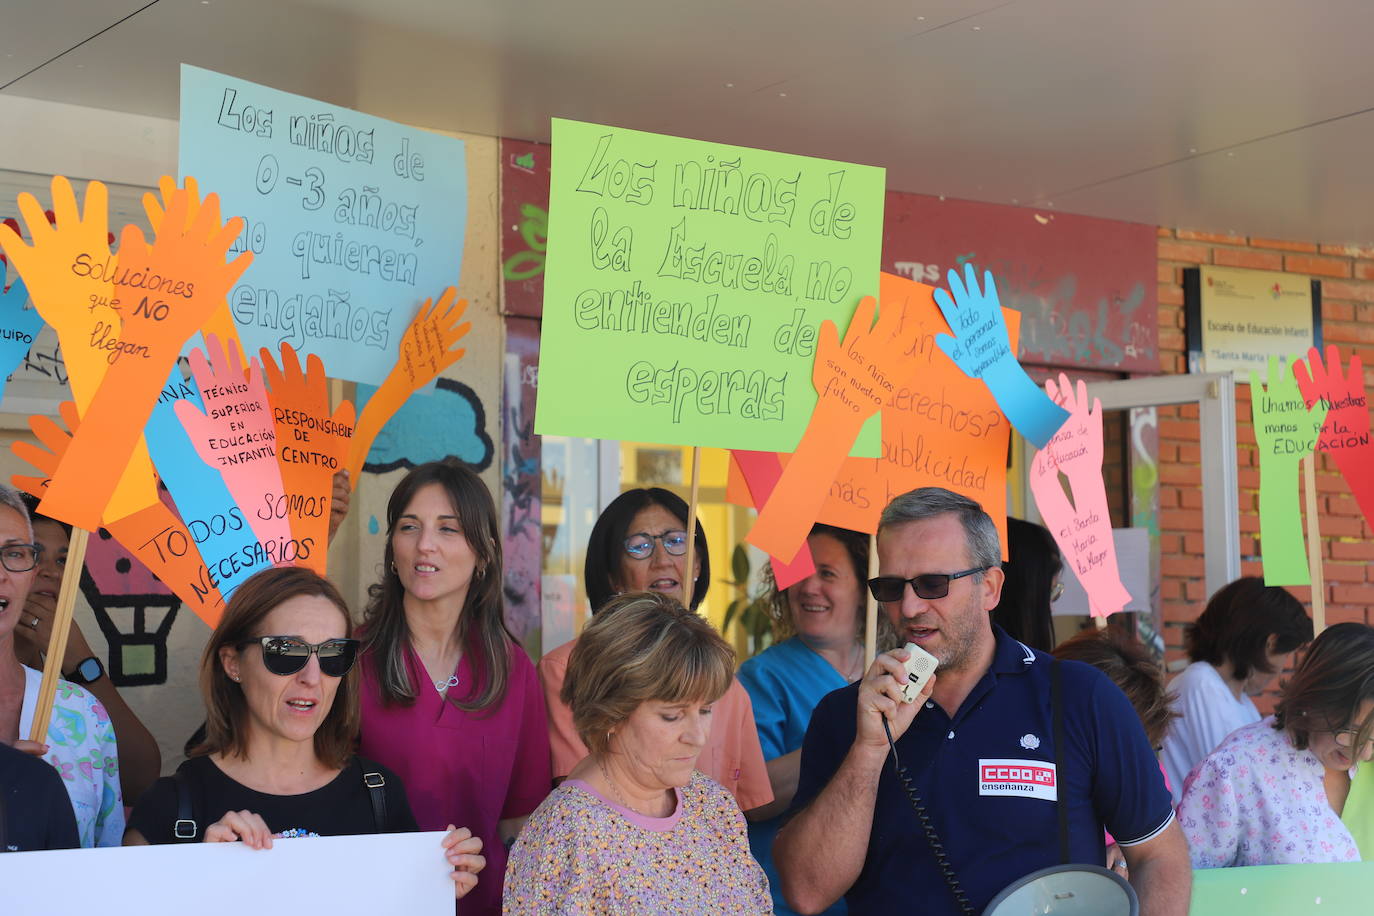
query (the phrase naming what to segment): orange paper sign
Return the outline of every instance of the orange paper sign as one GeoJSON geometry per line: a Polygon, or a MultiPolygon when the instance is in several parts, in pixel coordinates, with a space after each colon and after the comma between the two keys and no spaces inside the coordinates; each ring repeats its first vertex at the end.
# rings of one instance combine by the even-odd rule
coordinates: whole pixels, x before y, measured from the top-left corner
{"type": "MultiPolygon", "coordinates": [[[[918,366],[915,374],[897,386],[882,406],[883,445],[881,458],[846,458],[831,484],[816,521],[870,534],[876,532],[881,511],[893,497],[920,486],[940,486],[961,493],[979,502],[994,520],[1000,534],[1004,557],[1007,553],[1005,502],[1007,453],[1011,428],[985,384],[962,373],[935,344],[935,337],[949,328],[934,300],[932,288],[885,272],[880,278],[883,303],[898,303],[903,308],[899,333],[918,366]]],[[[1019,336],[1020,312],[1003,309],[1013,348],[1019,336]]],[[[727,494],[733,503],[739,498],[738,485],[727,494]]]]}
{"type": "Polygon", "coordinates": [[[467,300],[455,300],[456,288],[447,287],[436,304],[427,298],[401,338],[398,361],[382,384],[365,405],[350,446],[347,468],[351,485],[356,487],[362,467],[376,437],[384,426],[412,394],[435,379],[447,368],[463,358],[465,350],[454,345],[469,332],[471,325],[461,320],[467,306],[467,300]]]}
{"type": "Polygon", "coordinates": [[[823,322],[812,376],[819,399],[798,449],[766,503],[747,539],[774,557],[790,561],[799,552],[827,496],[828,484],[840,469],[864,421],[871,417],[915,371],[916,364],[900,331],[905,303],[885,298],[876,326],[871,323],[878,302],[866,296],[854,313],[842,344],[833,321],[823,322]]]}
{"type": "MultiPolygon", "coordinates": [[[[241,364],[248,361],[239,343],[239,331],[230,311],[227,299],[222,299],[201,328],[203,339],[213,334],[221,341],[233,341],[238,348],[241,364]]],[[[160,231],[161,222],[177,189],[175,181],[169,176],[162,176],[159,182],[160,199],[151,192],[144,193],[143,204],[149,223],[155,232],[160,231]]],[[[187,226],[194,222],[199,210],[200,197],[197,180],[192,176],[187,176],[184,183],[188,206],[185,216],[187,226]]]]}
{"type": "Polygon", "coordinates": [[[333,476],[346,462],[355,416],[352,402],[345,400],[330,414],[328,382],[321,359],[315,354],[308,355],[306,372],[302,372],[295,350],[285,342],[281,347],[282,366],[279,370],[268,349],[260,349],[263,369],[267,377],[276,439],[276,456],[284,491],[284,502],[270,508],[275,515],[286,514],[294,540],[312,548],[305,564],[324,576],[327,565],[328,529],[333,476]]]}
{"type": "MultiPolygon", "coordinates": [[[[155,496],[153,501],[109,524],[106,530],[136,557],[210,627],[216,626],[222,612],[223,600],[197,549],[194,540],[184,523],[155,496]]],[[[39,471],[37,476],[13,475],[12,484],[42,500],[48,484],[71,440],[70,434],[49,417],[31,416],[29,425],[43,447],[17,440],[12,446],[13,453],[39,471]]],[[[70,430],[79,427],[78,415],[73,402],[64,402],[60,407],[60,416],[70,430]]]]}
{"type": "MultiPolygon", "coordinates": [[[[57,332],[77,410],[85,415],[109,366],[105,354],[94,346],[97,340],[120,337],[120,316],[110,305],[114,298],[112,259],[109,246],[107,188],[97,180],[88,183],[83,211],[79,210],[72,186],[65,177],[55,176],[51,183],[54,219],[51,223],[33,194],[21,194],[17,202],[32,244],[25,244],[10,228],[0,226],[0,244],[23,277],[39,315],[57,332]]],[[[106,518],[116,518],[149,504],[156,497],[154,472],[145,446],[139,441],[131,455],[114,466],[123,472],[105,511],[106,518]]]]}
{"type": "Polygon", "coordinates": [[[242,221],[236,218],[226,225],[220,222],[217,197],[210,195],[200,206],[194,221],[187,225],[188,194],[183,189],[174,194],[153,246],[149,246],[137,226],[124,227],[117,265],[108,265],[114,277],[114,299],[109,306],[119,313],[122,327],[93,332],[87,346],[105,356],[109,368],[48,490],[42,506],[45,513],[90,531],[97,527],[127,461],[137,445],[156,398],[184,342],[199,329],[252,259],[246,252],[227,265],[224,256],[242,221]]]}

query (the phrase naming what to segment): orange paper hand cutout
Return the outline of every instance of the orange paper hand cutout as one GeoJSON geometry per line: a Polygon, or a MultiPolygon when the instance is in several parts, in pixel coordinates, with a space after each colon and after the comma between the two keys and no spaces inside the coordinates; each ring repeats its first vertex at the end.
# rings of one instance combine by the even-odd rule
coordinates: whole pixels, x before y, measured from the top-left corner
{"type": "MultiPolygon", "coordinates": [[[[242,221],[236,218],[226,225],[219,223],[217,196],[210,195],[187,227],[188,194],[184,190],[175,192],[151,249],[137,226],[127,225],[122,233],[113,305],[121,316],[122,328],[93,328],[88,346],[104,355],[110,366],[48,491],[43,512],[89,531],[97,527],[121,472],[138,443],[153,404],[184,342],[202,325],[252,259],[248,252],[225,264],[225,254],[242,221]]],[[[105,513],[113,521],[117,513],[105,513]]]]}
{"type": "Polygon", "coordinates": [[[109,245],[107,188],[97,180],[89,182],[86,192],[84,213],[78,210],[75,194],[68,179],[56,175],[52,180],[54,223],[50,224],[40,203],[29,193],[19,194],[18,205],[32,244],[25,244],[13,230],[0,224],[0,245],[23,277],[32,301],[42,317],[58,334],[75,402],[82,412],[94,396],[108,365],[103,355],[88,346],[94,328],[101,324],[114,324],[114,336],[118,336],[119,315],[112,309],[114,264],[109,245]]]}
{"type": "Polygon", "coordinates": [[[350,447],[347,468],[352,485],[356,487],[362,467],[374,441],[384,426],[412,394],[435,379],[447,368],[464,357],[465,349],[453,347],[470,329],[470,323],[461,321],[468,303],[461,299],[455,301],[456,288],[447,287],[436,304],[427,298],[402,337],[398,361],[382,384],[365,405],[350,447]]]}
{"type": "MultiPolygon", "coordinates": [[[[240,361],[247,362],[247,358],[239,344],[239,331],[233,319],[226,299],[222,299],[201,328],[203,338],[213,334],[223,341],[233,341],[236,346],[240,346],[240,361]]],[[[159,233],[163,218],[177,190],[173,177],[164,175],[159,181],[160,199],[151,192],[146,192],[143,197],[143,205],[150,224],[155,233],[159,233]]],[[[186,227],[190,226],[198,214],[201,205],[197,180],[192,176],[187,176],[184,185],[187,197],[186,227]]],[[[218,198],[210,197],[204,204],[218,207],[218,198]]]]}
{"type": "Polygon", "coordinates": [[[833,322],[823,322],[812,376],[819,398],[803,439],[746,540],[783,562],[790,562],[801,548],[864,421],[876,413],[901,381],[915,371],[915,363],[899,333],[903,309],[900,303],[891,303],[882,309],[876,326],[871,326],[877,302],[866,296],[854,313],[842,344],[833,322]]]}
{"type": "Polygon", "coordinates": [[[330,414],[328,384],[321,358],[312,354],[307,358],[307,370],[303,374],[296,354],[290,344],[281,344],[282,367],[278,368],[267,348],[259,350],[268,383],[276,440],[276,455],[285,492],[286,514],[294,540],[311,548],[306,565],[323,575],[326,571],[329,521],[334,474],[344,466],[352,436],[355,414],[353,403],[345,400],[330,414]]]}
{"type": "MultiPolygon", "coordinates": [[[[99,387],[108,365],[105,355],[88,345],[96,335],[119,336],[120,318],[113,307],[115,263],[109,248],[107,188],[98,181],[88,182],[83,212],[79,211],[72,186],[65,177],[55,176],[52,181],[54,223],[50,223],[37,200],[31,194],[21,194],[18,203],[33,245],[25,245],[10,229],[0,227],[0,242],[22,273],[38,312],[58,334],[76,406],[84,414],[99,387]]],[[[107,517],[118,517],[150,503],[156,496],[154,471],[145,447],[139,442],[123,469],[123,473],[106,510],[107,517]]]]}
{"type": "MultiPolygon", "coordinates": [[[[108,525],[107,530],[210,627],[216,626],[222,611],[223,599],[206,568],[190,533],[174,512],[154,496],[152,502],[108,525]]],[[[46,416],[31,416],[29,425],[43,447],[23,441],[12,443],[14,454],[37,470],[39,476],[13,475],[11,481],[14,486],[43,500],[48,484],[71,440],[71,435],[56,422],[46,416]]],[[[59,412],[68,429],[75,430],[80,425],[73,401],[60,404],[59,412]]]]}
{"type": "Polygon", "coordinates": [[[255,360],[246,374],[238,358],[239,347],[231,346],[227,357],[217,338],[211,336],[207,342],[209,360],[201,349],[192,350],[189,361],[206,409],[204,414],[188,401],[178,401],[173,407],[202,461],[220,472],[226,486],[257,537],[273,556],[293,560],[300,550],[290,550],[291,526],[286,517],[286,496],[277,459],[277,443],[271,405],[264,386],[262,370],[255,360]]]}

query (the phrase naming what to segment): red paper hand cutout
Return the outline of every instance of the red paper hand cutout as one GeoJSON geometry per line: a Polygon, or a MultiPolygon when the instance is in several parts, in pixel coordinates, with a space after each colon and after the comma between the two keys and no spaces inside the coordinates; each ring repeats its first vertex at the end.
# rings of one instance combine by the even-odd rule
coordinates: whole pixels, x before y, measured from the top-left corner
{"type": "Polygon", "coordinates": [[[1307,362],[1294,360],[1293,369],[1303,399],[1310,408],[1319,399],[1329,407],[1315,448],[1331,452],[1367,523],[1374,529],[1374,444],[1371,440],[1371,419],[1360,355],[1352,354],[1346,375],[1342,374],[1339,353],[1333,344],[1327,347],[1325,365],[1316,347],[1310,349],[1307,362]]]}

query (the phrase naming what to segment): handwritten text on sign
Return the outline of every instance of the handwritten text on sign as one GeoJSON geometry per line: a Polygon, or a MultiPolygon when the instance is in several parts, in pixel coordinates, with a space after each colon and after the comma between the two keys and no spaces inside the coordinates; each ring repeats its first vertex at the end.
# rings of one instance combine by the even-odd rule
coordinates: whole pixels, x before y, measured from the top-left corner
{"type": "Polygon", "coordinates": [[[229,306],[249,352],[290,342],[299,353],[319,355],[333,375],[378,385],[390,369],[397,340],[418,305],[431,291],[458,284],[466,218],[466,166],[464,142],[193,67],[182,65],[180,173],[196,175],[205,190],[219,192],[225,215],[242,215],[247,223],[233,251],[251,250],[256,257],[253,267],[229,294],[229,306]]]}
{"type": "MultiPolygon", "coordinates": [[[[795,449],[817,398],[810,379],[819,323],[827,318],[845,328],[861,296],[877,294],[884,170],[555,119],[539,401],[535,432],[778,451],[795,449]]],[[[861,436],[861,452],[876,454],[878,442],[876,421],[861,436]]]]}
{"type": "MultiPolygon", "coordinates": [[[[884,272],[881,276],[881,307],[902,308],[902,320],[896,335],[906,341],[906,354],[917,362],[918,370],[887,393],[882,405],[883,427],[882,453],[878,459],[849,458],[831,484],[829,497],[819,516],[823,522],[860,531],[875,532],[880,512],[894,496],[920,486],[941,486],[969,496],[987,508],[997,524],[1002,545],[1006,545],[1004,501],[1007,451],[1010,427],[985,384],[962,373],[936,344],[936,337],[950,328],[932,298],[932,288],[884,272]]],[[[1015,311],[1002,310],[1013,348],[1018,339],[1021,316],[1015,311]]]]}

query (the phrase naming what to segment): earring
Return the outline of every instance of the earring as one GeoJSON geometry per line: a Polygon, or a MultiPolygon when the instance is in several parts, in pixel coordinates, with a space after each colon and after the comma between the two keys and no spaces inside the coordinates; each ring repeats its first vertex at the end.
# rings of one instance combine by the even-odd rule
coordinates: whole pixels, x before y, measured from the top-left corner
{"type": "Polygon", "coordinates": [[[240,677],[236,674],[229,675],[235,683],[240,683],[240,677]]]}
{"type": "Polygon", "coordinates": [[[394,574],[398,574],[397,568],[393,560],[390,564],[390,571],[394,574]]]}

